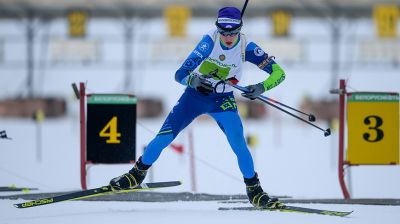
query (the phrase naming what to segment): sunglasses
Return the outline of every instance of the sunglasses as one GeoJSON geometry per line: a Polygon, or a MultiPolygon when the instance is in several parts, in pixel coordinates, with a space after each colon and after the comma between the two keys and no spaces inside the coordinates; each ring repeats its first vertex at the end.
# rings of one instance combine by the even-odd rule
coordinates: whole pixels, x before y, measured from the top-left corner
{"type": "Polygon", "coordinates": [[[241,23],[238,27],[234,28],[231,28],[229,29],[221,27],[216,21],[216,23],[217,29],[219,33],[223,36],[233,36],[239,34],[241,30],[242,25],[241,23]]]}
{"type": "Polygon", "coordinates": [[[232,36],[236,35],[240,33],[240,28],[235,30],[230,31],[224,30],[218,27],[218,32],[223,36],[232,36]]]}

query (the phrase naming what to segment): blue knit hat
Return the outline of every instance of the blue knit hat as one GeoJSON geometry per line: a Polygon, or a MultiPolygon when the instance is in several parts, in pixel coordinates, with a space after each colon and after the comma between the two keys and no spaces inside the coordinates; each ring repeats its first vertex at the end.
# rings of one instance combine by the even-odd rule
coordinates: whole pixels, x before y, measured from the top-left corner
{"type": "Polygon", "coordinates": [[[220,9],[218,13],[218,17],[216,23],[217,27],[222,28],[220,29],[232,30],[236,29],[242,26],[241,13],[239,9],[235,7],[225,7],[220,9]]]}

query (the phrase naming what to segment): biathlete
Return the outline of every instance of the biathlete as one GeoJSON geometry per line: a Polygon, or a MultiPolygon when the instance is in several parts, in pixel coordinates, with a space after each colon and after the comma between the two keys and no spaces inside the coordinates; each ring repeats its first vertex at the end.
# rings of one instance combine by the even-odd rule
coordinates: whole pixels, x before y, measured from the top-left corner
{"type": "Polygon", "coordinates": [[[265,207],[274,208],[284,205],[275,198],[270,197],[262,188],[257,174],[254,168],[253,159],[245,140],[242,123],[238,113],[237,107],[233,93],[233,88],[228,84],[236,84],[241,80],[243,63],[247,61],[257,66],[262,70],[269,74],[265,81],[247,86],[248,92],[242,93],[243,96],[253,100],[262,93],[275,87],[285,79],[285,73],[278,64],[274,61],[274,57],[267,54],[254,42],[246,39],[245,35],[240,32],[243,25],[240,10],[234,7],[224,7],[219,10],[215,29],[208,32],[197,45],[175,74],[175,80],[181,84],[187,87],[175,106],[169,114],[157,135],[149,144],[141,157],[137,161],[129,172],[111,180],[110,185],[115,190],[119,190],[137,187],[145,178],[147,171],[158,158],[163,149],[167,147],[184,128],[200,115],[207,114],[215,120],[226,136],[229,143],[237,158],[239,168],[243,176],[247,195],[252,205],[258,208],[265,207]]]}

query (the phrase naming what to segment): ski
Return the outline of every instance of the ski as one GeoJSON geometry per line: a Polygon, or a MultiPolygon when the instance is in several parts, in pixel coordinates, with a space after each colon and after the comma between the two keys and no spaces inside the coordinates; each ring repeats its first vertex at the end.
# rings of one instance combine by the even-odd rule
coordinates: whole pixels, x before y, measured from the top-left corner
{"type": "Polygon", "coordinates": [[[38,190],[38,188],[18,188],[14,186],[10,186],[12,187],[0,187],[0,192],[6,192],[15,191],[19,191],[28,192],[32,190],[38,190]]]}
{"type": "Polygon", "coordinates": [[[145,190],[150,190],[159,188],[163,188],[176,186],[181,185],[181,181],[171,181],[167,182],[143,183],[136,188],[125,190],[113,191],[109,185],[97,188],[80,191],[75,192],[57,196],[53,197],[44,198],[27,202],[15,204],[13,205],[17,208],[28,208],[38,206],[60,202],[76,200],[94,197],[105,195],[132,192],[140,191],[145,190]]]}
{"type": "Polygon", "coordinates": [[[290,212],[294,212],[312,214],[328,215],[333,216],[338,216],[343,217],[348,215],[352,213],[354,211],[346,212],[336,211],[326,210],[307,208],[303,207],[291,206],[285,206],[285,207],[277,209],[269,208],[265,208],[245,207],[222,207],[218,209],[221,210],[240,210],[253,211],[251,210],[258,211],[273,211],[290,212]]]}

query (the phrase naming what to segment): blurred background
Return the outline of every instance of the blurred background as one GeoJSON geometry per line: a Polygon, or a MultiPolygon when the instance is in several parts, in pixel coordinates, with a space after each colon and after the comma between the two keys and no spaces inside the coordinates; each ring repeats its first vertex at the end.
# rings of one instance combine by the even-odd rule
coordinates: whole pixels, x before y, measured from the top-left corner
{"type": "MultiPolygon", "coordinates": [[[[136,142],[131,146],[139,156],[148,142],[155,136],[164,120],[185,88],[174,80],[175,72],[201,39],[214,25],[218,9],[224,6],[235,6],[241,9],[245,1],[233,0],[144,0],[0,0],[0,131],[4,132],[0,144],[0,186],[17,185],[47,190],[76,189],[81,188],[80,169],[80,106],[71,87],[72,83],[85,83],[87,93],[134,94],[137,98],[136,142]]],[[[319,126],[332,129],[332,135],[328,138],[316,129],[259,102],[250,102],[236,95],[247,139],[253,155],[258,173],[265,189],[273,194],[301,197],[343,197],[338,178],[338,141],[339,95],[329,93],[339,87],[339,79],[346,79],[348,91],[400,92],[400,46],[399,31],[400,1],[362,0],[250,0],[243,19],[244,25],[242,31],[269,54],[274,56],[286,73],[286,80],[265,95],[315,115],[319,126]]],[[[214,193],[244,193],[244,185],[233,154],[223,134],[213,120],[202,115],[179,135],[174,142],[178,147],[166,148],[148,178],[154,181],[181,179],[185,183],[182,187],[172,190],[214,193]]],[[[346,168],[346,180],[352,197],[400,197],[400,166],[373,165],[346,168]]],[[[106,184],[110,179],[127,171],[132,164],[106,165],[88,165],[87,172],[88,188],[106,184]]],[[[245,63],[242,86],[264,80],[267,75],[251,64],[245,63]]],[[[398,123],[398,119],[388,121],[398,123]]]]}

